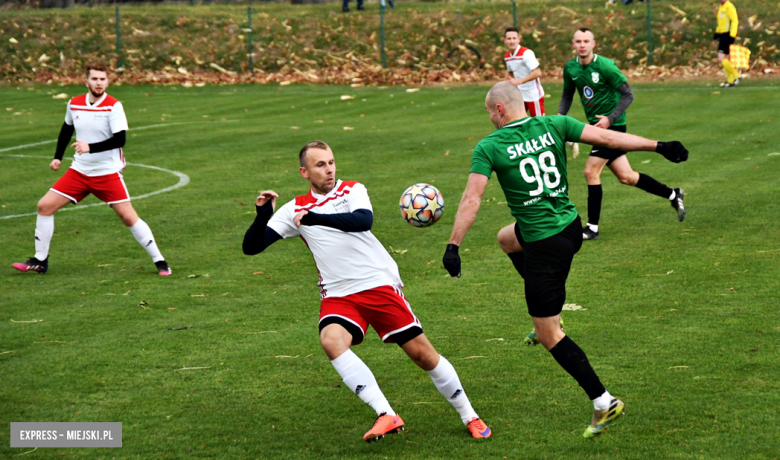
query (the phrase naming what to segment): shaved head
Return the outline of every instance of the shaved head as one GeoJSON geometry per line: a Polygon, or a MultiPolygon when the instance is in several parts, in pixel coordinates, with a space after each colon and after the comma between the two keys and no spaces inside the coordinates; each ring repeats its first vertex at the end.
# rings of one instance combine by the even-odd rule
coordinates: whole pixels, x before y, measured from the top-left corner
{"type": "Polygon", "coordinates": [[[509,110],[521,107],[524,107],[524,101],[521,93],[516,86],[507,81],[501,81],[493,86],[489,91],[486,97],[486,103],[494,106],[498,103],[502,104],[509,110]]]}
{"type": "Polygon", "coordinates": [[[516,86],[507,81],[503,81],[494,85],[489,91],[486,97],[485,105],[492,121],[496,128],[500,128],[507,123],[527,116],[525,108],[522,94],[516,86]]]}

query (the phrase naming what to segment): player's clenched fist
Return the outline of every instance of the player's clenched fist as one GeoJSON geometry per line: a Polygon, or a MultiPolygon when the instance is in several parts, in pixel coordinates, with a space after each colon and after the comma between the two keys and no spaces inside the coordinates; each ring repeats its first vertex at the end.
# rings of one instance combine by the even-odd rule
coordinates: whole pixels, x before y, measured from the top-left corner
{"type": "Polygon", "coordinates": [[[461,277],[461,261],[458,252],[459,247],[454,244],[448,244],[443,258],[443,264],[445,269],[447,270],[451,277],[461,277]]]}
{"type": "Polygon", "coordinates": [[[61,160],[55,159],[50,163],[50,168],[55,171],[57,171],[59,168],[61,164],[61,160]]]}
{"type": "Polygon", "coordinates": [[[275,208],[276,199],[280,196],[275,192],[271,190],[268,191],[264,191],[260,192],[260,194],[257,198],[256,202],[256,206],[262,206],[266,204],[271,199],[271,205],[274,210],[275,208]]]}
{"type": "Polygon", "coordinates": [[[687,160],[689,155],[688,151],[681,142],[677,141],[663,142],[659,141],[656,148],[656,152],[661,154],[668,160],[675,163],[679,163],[687,160]]]}

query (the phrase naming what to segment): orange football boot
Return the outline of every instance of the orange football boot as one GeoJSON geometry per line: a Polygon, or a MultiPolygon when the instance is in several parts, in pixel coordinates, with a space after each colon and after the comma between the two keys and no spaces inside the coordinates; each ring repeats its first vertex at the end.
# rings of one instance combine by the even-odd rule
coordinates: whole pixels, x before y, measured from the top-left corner
{"type": "Polygon", "coordinates": [[[372,441],[376,442],[385,437],[386,434],[395,434],[404,430],[404,423],[400,416],[396,415],[389,415],[383,411],[377,418],[371,430],[370,430],[364,434],[363,439],[368,442],[372,441]]]}
{"type": "Polygon", "coordinates": [[[470,419],[467,426],[473,438],[487,438],[492,435],[492,431],[479,417],[475,417],[470,419]]]}

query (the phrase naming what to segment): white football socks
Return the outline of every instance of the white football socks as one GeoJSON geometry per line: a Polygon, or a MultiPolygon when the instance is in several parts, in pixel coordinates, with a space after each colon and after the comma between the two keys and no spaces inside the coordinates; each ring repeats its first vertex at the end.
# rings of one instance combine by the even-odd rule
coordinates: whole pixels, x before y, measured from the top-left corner
{"type": "Polygon", "coordinates": [[[471,419],[478,416],[471,406],[470,402],[463,389],[456,371],[449,361],[440,355],[439,364],[432,370],[428,372],[438,390],[452,405],[457,410],[460,415],[464,425],[471,419]]]}
{"type": "Polygon", "coordinates": [[[611,394],[607,390],[599,397],[593,400],[594,410],[599,410],[603,411],[609,409],[612,398],[611,394]]]}
{"type": "Polygon", "coordinates": [[[164,259],[159,250],[153,236],[151,229],[141,218],[132,226],[128,227],[138,243],[146,250],[151,257],[153,262],[163,261],[164,259]]]}
{"type": "Polygon", "coordinates": [[[348,350],[331,362],[332,364],[341,377],[343,381],[348,388],[359,396],[361,400],[373,408],[378,415],[384,412],[390,415],[396,415],[386,398],[379,387],[373,374],[370,370],[360,358],[350,350],[348,350]]]}
{"type": "Polygon", "coordinates": [[[598,232],[598,229],[599,227],[600,226],[589,223],[586,225],[594,231],[594,232],[598,232]]]}
{"type": "Polygon", "coordinates": [[[45,216],[38,214],[35,233],[35,258],[43,262],[48,256],[50,245],[54,230],[54,216],[45,216]]]}
{"type": "Polygon", "coordinates": [[[676,197],[676,193],[673,189],[671,194],[669,198],[670,201],[675,199],[676,197]]]}

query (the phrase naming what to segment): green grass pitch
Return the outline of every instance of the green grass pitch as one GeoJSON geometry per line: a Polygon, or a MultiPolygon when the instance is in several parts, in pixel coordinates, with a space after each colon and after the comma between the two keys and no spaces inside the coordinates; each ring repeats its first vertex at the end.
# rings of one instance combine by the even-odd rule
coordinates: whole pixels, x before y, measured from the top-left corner
{"type": "MultiPolygon", "coordinates": [[[[681,224],[667,201],[623,185],[605,171],[601,239],[583,244],[569,277],[567,301],[584,308],[564,313],[568,334],[583,347],[609,391],[625,400],[628,414],[595,442],[580,437],[592,414],[586,395],[541,347],[525,348],[521,341],[530,328],[521,281],[498,246],[494,234],[512,220],[497,182],[491,179],[478,219],[462,246],[463,278],[448,278],[440,262],[470,166],[470,149],[493,129],[483,107],[486,86],[406,89],[315,86],[112,87],[109,92],[124,102],[131,129],[125,151],[128,161],[186,173],[192,181],[182,188],[133,202],[141,217],[149,223],[174,273],[169,279],[157,276],[150,260],[109,208],[101,205],[57,214],[48,275],[19,273],[10,265],[33,255],[34,216],[0,219],[0,417],[0,452],[9,458],[32,449],[9,449],[9,421],[123,422],[123,449],[40,449],[24,458],[376,458],[769,459],[778,457],[780,385],[779,257],[780,85],[758,80],[728,92],[702,83],[635,84],[636,100],[627,113],[630,133],[684,142],[691,152],[690,161],[676,166],[654,153],[630,153],[633,168],[686,191],[687,219],[681,224]],[[435,347],[455,365],[476,410],[495,431],[492,439],[476,443],[429,379],[394,345],[383,345],[372,331],[355,351],[371,367],[388,398],[407,423],[407,432],[368,446],[361,437],[374,421],[374,413],[345,388],[318,345],[317,329],[319,299],[314,261],[300,240],[278,242],[262,255],[248,258],[241,253],[242,235],[253,219],[257,191],[275,189],[283,203],[308,189],[297,171],[297,151],[308,140],[322,139],[333,145],[340,177],[367,185],[375,211],[374,234],[395,253],[409,300],[435,347]],[[444,219],[429,229],[416,229],[403,222],[396,203],[405,187],[420,181],[435,183],[447,200],[444,219]]],[[[0,89],[0,217],[35,212],[35,203],[61,174],[48,170],[54,143],[9,150],[13,147],[56,139],[66,102],[50,97],[55,93],[79,94],[83,87],[45,87],[0,89]]],[[[132,196],[172,187],[179,179],[170,173],[130,165],[124,174],[132,196]]],[[[572,200],[586,216],[586,185],[582,173],[587,152],[568,163],[572,200]]],[[[547,113],[555,113],[561,86],[548,84],[547,113]]],[[[582,120],[579,101],[571,113],[582,120]]]]}

